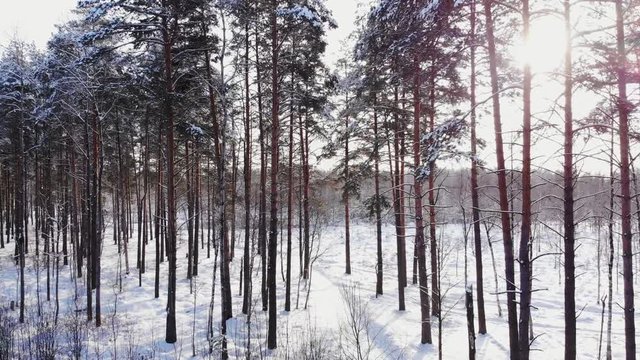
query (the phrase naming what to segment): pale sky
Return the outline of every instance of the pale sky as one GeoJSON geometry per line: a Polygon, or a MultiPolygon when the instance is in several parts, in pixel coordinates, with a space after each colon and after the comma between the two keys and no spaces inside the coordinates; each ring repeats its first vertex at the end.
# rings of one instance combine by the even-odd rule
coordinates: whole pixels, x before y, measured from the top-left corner
{"type": "Polygon", "coordinates": [[[356,28],[355,20],[357,16],[369,9],[362,4],[363,0],[327,0],[326,3],[328,8],[333,12],[333,16],[339,28],[330,30],[327,35],[327,41],[328,45],[325,58],[327,65],[332,66],[335,61],[343,55],[342,50],[342,44],[356,28]]]}
{"type": "MultiPolygon", "coordinates": [[[[5,46],[11,38],[17,37],[24,40],[35,43],[38,47],[43,48],[51,35],[56,30],[54,25],[68,20],[71,11],[77,4],[77,0],[0,0],[0,47],[5,46]]],[[[332,11],[339,28],[328,32],[327,38],[328,42],[327,59],[331,64],[331,60],[339,57],[341,44],[355,28],[355,23],[354,19],[357,13],[361,13],[362,8],[357,5],[363,0],[327,0],[327,5],[332,11]]]]}
{"type": "Polygon", "coordinates": [[[71,10],[77,4],[77,0],[0,0],[0,40],[0,46],[4,47],[11,38],[17,37],[26,41],[35,43],[38,47],[43,48],[51,35],[55,30],[55,24],[61,23],[68,19],[71,10]]]}

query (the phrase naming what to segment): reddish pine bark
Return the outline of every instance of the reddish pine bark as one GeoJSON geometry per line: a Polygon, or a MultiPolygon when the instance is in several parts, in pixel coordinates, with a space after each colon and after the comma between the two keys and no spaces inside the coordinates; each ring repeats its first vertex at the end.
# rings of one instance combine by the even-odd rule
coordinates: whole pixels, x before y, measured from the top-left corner
{"type": "Polygon", "coordinates": [[[518,329],[517,308],[515,292],[514,257],[513,242],[511,232],[511,224],[509,202],[507,191],[506,169],[503,145],[501,115],[499,94],[500,90],[498,82],[497,65],[497,60],[493,22],[492,8],[493,0],[483,0],[484,8],[487,44],[489,59],[491,81],[495,139],[497,163],[497,174],[498,180],[499,200],[505,258],[505,275],[507,295],[507,301],[509,333],[510,356],[511,360],[519,360],[518,329]]]}
{"type": "Polygon", "coordinates": [[[626,51],[622,0],[615,0],[616,15],[617,69],[617,81],[618,93],[617,104],[619,115],[620,184],[621,188],[621,222],[623,269],[625,336],[625,347],[626,359],[630,360],[636,358],[635,321],[634,314],[633,265],[632,260],[633,252],[632,245],[633,231],[631,221],[630,165],[629,160],[629,115],[631,106],[628,101],[627,96],[626,51]]]}

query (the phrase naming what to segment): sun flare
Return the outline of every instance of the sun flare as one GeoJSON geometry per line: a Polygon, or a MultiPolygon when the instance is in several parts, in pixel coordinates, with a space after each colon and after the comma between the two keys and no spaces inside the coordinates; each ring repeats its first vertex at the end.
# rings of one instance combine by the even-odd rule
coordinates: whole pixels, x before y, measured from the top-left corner
{"type": "Polygon", "coordinates": [[[534,73],[547,73],[556,69],[561,66],[565,55],[565,32],[563,20],[551,17],[545,17],[532,21],[530,32],[529,41],[525,44],[522,38],[514,45],[513,55],[519,66],[530,65],[534,73]]]}

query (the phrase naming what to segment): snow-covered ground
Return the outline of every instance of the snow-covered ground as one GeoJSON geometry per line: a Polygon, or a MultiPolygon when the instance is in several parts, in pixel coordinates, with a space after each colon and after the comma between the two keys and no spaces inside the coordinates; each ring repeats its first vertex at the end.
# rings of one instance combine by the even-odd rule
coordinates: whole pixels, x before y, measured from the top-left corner
{"type": "MultiPolygon", "coordinates": [[[[298,358],[299,350],[311,339],[326,354],[353,350],[352,339],[347,333],[348,318],[343,293],[345,288],[354,288],[368,314],[368,336],[364,334],[363,343],[371,342],[371,359],[430,359],[438,357],[438,319],[432,319],[433,345],[420,345],[420,316],[418,287],[411,284],[411,258],[413,250],[413,236],[407,238],[408,277],[409,285],[406,289],[406,311],[398,312],[395,229],[390,225],[383,226],[384,270],[384,295],[375,298],[376,239],[374,224],[361,223],[352,225],[352,275],[344,275],[344,226],[323,226],[317,243],[319,256],[313,267],[308,309],[304,309],[307,283],[301,282],[298,308],[298,231],[294,229],[292,279],[292,312],[284,312],[284,285],[279,257],[278,271],[279,349],[266,353],[266,314],[261,311],[259,257],[255,259],[253,282],[254,313],[250,331],[252,357],[259,358],[261,352],[275,358],[298,358]]],[[[160,299],[154,299],[154,272],[155,250],[153,240],[147,247],[147,270],[139,287],[135,259],[135,234],[130,245],[131,273],[123,279],[121,293],[117,282],[120,260],[109,227],[105,235],[102,261],[102,304],[103,326],[98,330],[90,323],[82,358],[153,358],[157,359],[190,358],[195,350],[197,358],[208,358],[207,321],[211,297],[213,258],[207,259],[205,250],[200,252],[199,276],[191,284],[186,278],[186,232],[181,233],[178,255],[177,314],[178,343],[170,345],[164,342],[167,262],[161,263],[160,299]]],[[[533,326],[533,359],[559,359],[563,357],[563,287],[558,236],[541,228],[534,243],[534,256],[548,252],[534,263],[533,326]]],[[[449,224],[439,228],[442,267],[441,288],[444,294],[442,333],[443,359],[467,359],[467,333],[464,303],[464,246],[462,225],[449,224]]],[[[606,239],[602,232],[601,287],[598,294],[597,243],[595,232],[585,227],[579,231],[581,245],[577,251],[576,306],[578,310],[578,358],[597,359],[603,306],[597,302],[606,292],[606,239]]],[[[477,336],[477,354],[479,359],[506,359],[508,352],[508,333],[504,290],[503,251],[499,232],[492,233],[503,317],[499,317],[491,255],[485,237],[483,243],[485,297],[488,334],[477,336]]],[[[247,345],[247,317],[241,314],[242,299],[239,290],[243,232],[237,231],[236,257],[231,266],[234,318],[227,323],[230,358],[244,358],[247,345]]],[[[87,313],[75,310],[74,283],[69,266],[60,268],[60,320],[55,328],[59,358],[67,358],[70,350],[69,329],[76,313],[83,324],[87,313]]],[[[3,306],[16,299],[17,271],[11,259],[14,247],[12,243],[0,251],[0,301],[3,306]]],[[[623,288],[619,269],[615,266],[612,346],[614,359],[624,357],[624,323],[621,309],[623,288]]],[[[36,317],[36,268],[32,251],[27,261],[26,288],[28,317],[36,317]]],[[[54,310],[55,281],[51,280],[52,302],[46,302],[46,272],[40,260],[40,299],[46,312],[54,310]]],[[[215,332],[219,335],[220,301],[219,276],[217,276],[214,303],[215,332]]],[[[78,279],[78,309],[85,309],[84,280],[78,279]]],[[[472,285],[475,281],[473,253],[469,247],[468,275],[472,285]]],[[[18,325],[14,332],[19,339],[21,333],[18,325]]]]}

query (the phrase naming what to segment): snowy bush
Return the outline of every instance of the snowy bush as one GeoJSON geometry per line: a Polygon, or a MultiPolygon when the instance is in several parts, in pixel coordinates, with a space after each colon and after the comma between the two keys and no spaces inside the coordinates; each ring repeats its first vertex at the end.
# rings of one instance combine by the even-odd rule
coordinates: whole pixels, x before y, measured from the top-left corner
{"type": "Polygon", "coordinates": [[[14,341],[13,332],[15,324],[15,320],[10,317],[5,308],[0,308],[0,360],[8,360],[12,358],[12,356],[14,341]]]}
{"type": "Polygon", "coordinates": [[[335,347],[335,340],[327,330],[319,328],[314,324],[308,323],[307,329],[299,336],[295,337],[299,339],[299,343],[295,344],[290,358],[304,360],[326,360],[339,358],[337,349],[335,347]]]}
{"type": "Polygon", "coordinates": [[[35,354],[35,358],[45,360],[54,360],[58,352],[56,340],[56,327],[50,316],[45,315],[38,318],[35,324],[35,334],[30,339],[35,354]]]}
{"type": "Polygon", "coordinates": [[[345,306],[345,318],[340,326],[340,347],[342,358],[350,360],[365,360],[371,357],[374,346],[375,339],[377,334],[373,330],[371,324],[372,320],[368,304],[361,296],[356,284],[344,284],[339,290],[345,306]]]}
{"type": "Polygon", "coordinates": [[[65,352],[70,358],[78,360],[82,358],[84,344],[87,338],[87,330],[86,321],[82,313],[74,309],[69,316],[64,319],[62,330],[65,342],[65,352]]]}

